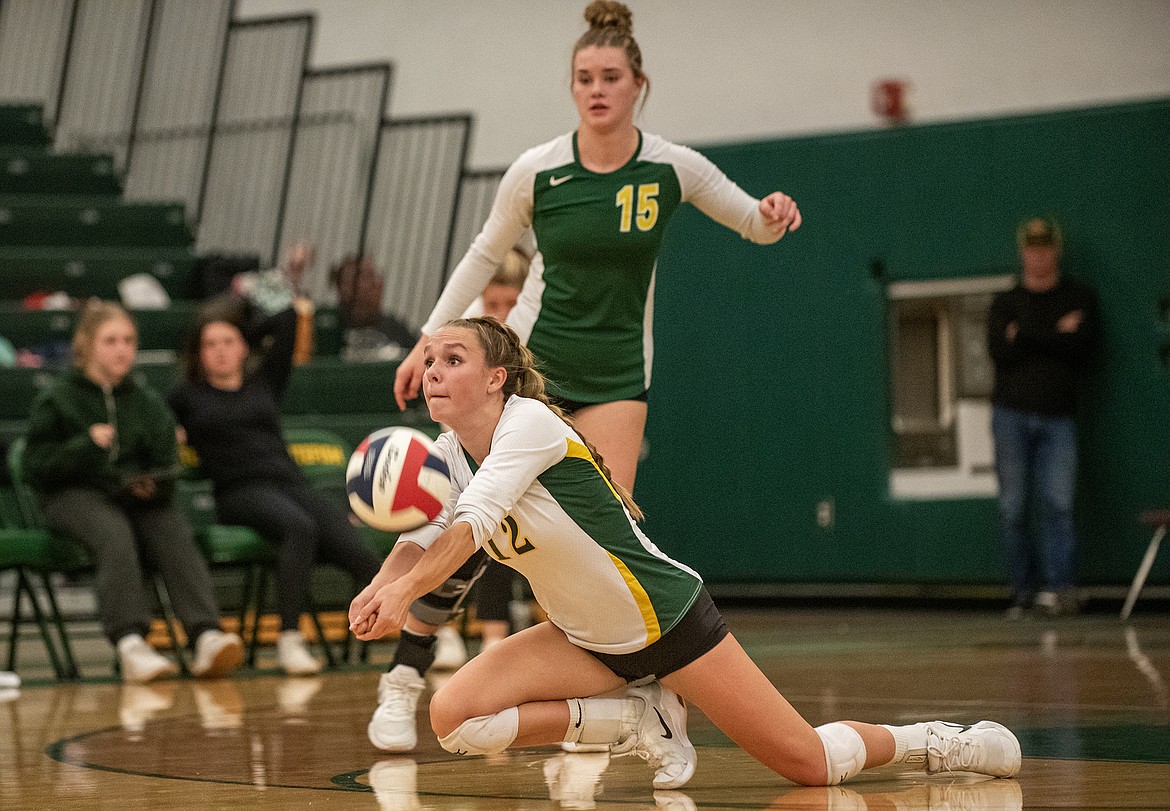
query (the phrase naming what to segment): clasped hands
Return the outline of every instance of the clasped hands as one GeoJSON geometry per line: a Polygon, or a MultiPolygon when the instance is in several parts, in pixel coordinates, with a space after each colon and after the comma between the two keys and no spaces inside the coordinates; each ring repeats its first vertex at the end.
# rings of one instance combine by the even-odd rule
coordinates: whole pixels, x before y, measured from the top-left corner
{"type": "Polygon", "coordinates": [[[372,584],[364,589],[352,600],[349,611],[350,630],[359,640],[370,641],[382,638],[394,631],[401,630],[407,619],[410,606],[414,600],[399,580],[380,586],[372,584]]]}

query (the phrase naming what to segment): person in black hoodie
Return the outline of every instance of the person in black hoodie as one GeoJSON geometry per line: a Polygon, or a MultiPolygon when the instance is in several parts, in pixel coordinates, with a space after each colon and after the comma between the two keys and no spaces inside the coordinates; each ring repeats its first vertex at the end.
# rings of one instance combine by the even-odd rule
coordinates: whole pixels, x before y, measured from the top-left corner
{"type": "Polygon", "coordinates": [[[299,629],[299,619],[308,602],[312,570],[317,560],[334,564],[364,584],[380,569],[380,560],[365,547],[342,506],[314,489],[290,455],[282,433],[279,405],[291,374],[296,331],[296,311],[285,302],[279,311],[230,295],[206,303],[188,340],[183,359],[184,382],[171,393],[169,401],[185,433],[185,441],[197,454],[201,472],[213,482],[218,519],[224,523],[251,527],[278,546],[277,597],[282,630],[276,647],[279,666],[291,675],[306,675],[320,671],[322,662],[312,656],[299,629]]]}
{"type": "Polygon", "coordinates": [[[988,347],[995,367],[992,426],[999,493],[999,518],[1010,578],[1011,602],[1008,618],[1018,618],[1033,605],[1051,614],[1076,612],[1075,575],[1076,545],[1073,506],[1077,466],[1076,408],[1080,389],[1098,329],[1097,303],[1093,290],[1060,274],[1062,239],[1058,225],[1050,219],[1035,218],[1024,223],[1017,233],[1023,273],[1019,285],[994,297],[988,316],[988,347]],[[1039,538],[1030,537],[1028,508],[1030,499],[1035,499],[1040,519],[1039,538]],[[1038,546],[1039,567],[1034,560],[1038,546]]]}
{"type": "Polygon", "coordinates": [[[142,562],[160,572],[176,611],[196,649],[191,671],[197,676],[218,677],[233,671],[244,659],[240,637],[222,632],[209,570],[194,541],[191,526],[172,500],[178,456],[174,418],[161,396],[131,375],[137,351],[137,329],[130,315],[117,304],[94,300],[85,307],[73,339],[73,367],[37,398],[30,412],[22,475],[43,499],[43,511],[48,528],[78,540],[88,551],[96,569],[96,595],[103,631],[117,649],[124,679],[129,682],[145,682],[176,673],[176,666],[144,641],[150,626],[151,603],[143,581],[142,562]]]}

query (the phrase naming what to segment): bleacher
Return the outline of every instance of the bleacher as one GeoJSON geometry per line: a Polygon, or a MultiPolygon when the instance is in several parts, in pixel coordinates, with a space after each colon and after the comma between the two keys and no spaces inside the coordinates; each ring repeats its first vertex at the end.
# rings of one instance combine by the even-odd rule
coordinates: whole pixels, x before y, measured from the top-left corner
{"type": "MultiPolygon", "coordinates": [[[[152,17],[150,36],[141,44],[128,32],[139,30],[132,5],[88,3],[84,22],[28,2],[5,4],[0,17],[0,41],[59,45],[59,65],[25,75],[28,55],[9,47],[0,54],[0,334],[17,351],[16,365],[0,364],[0,454],[23,436],[31,402],[68,363],[68,349],[82,300],[92,296],[118,300],[120,281],[137,273],[154,277],[171,300],[165,309],[131,309],[138,326],[140,351],[136,373],[164,394],[178,379],[180,346],[199,304],[201,258],[216,253],[253,255],[266,267],[276,263],[281,246],[296,237],[315,241],[320,261],[305,282],[316,303],[313,359],[295,368],[281,409],[288,432],[327,428],[350,449],[372,430],[399,423],[437,432],[420,401],[403,413],[392,402],[395,362],[348,363],[341,359],[343,337],[327,280],[328,267],[348,253],[366,253],[387,276],[384,310],[411,324],[422,323],[449,269],[485,218],[499,173],[463,171],[471,120],[465,115],[385,119],[390,65],[314,70],[306,62],[314,19],[306,16],[243,22],[232,20],[229,0],[208,0],[199,4],[159,3],[152,17]],[[104,104],[84,103],[94,91],[101,92],[104,104]]],[[[327,576],[314,586],[320,602],[336,604],[341,581],[327,576]]],[[[216,577],[224,609],[237,607],[237,579],[216,577]]],[[[17,502],[6,466],[2,467],[0,505],[17,502]]],[[[53,5],[76,10],[84,0],[64,0],[53,5]]]]}

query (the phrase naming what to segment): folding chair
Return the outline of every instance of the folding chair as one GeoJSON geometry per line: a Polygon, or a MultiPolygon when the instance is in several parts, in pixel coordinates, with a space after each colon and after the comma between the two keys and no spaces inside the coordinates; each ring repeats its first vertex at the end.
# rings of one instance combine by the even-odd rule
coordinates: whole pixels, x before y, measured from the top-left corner
{"type": "Polygon", "coordinates": [[[6,526],[0,529],[0,571],[13,571],[16,576],[16,585],[9,624],[6,670],[16,671],[20,627],[24,621],[23,604],[27,601],[55,675],[59,680],[71,680],[79,677],[79,672],[49,577],[51,572],[59,570],[65,566],[51,536],[43,530],[6,526]],[[41,604],[41,596],[34,582],[40,579],[40,591],[44,592],[47,608],[41,604]],[[52,637],[55,627],[57,638],[52,637]]]}
{"type": "Polygon", "coordinates": [[[1154,533],[1136,573],[1120,615],[1122,622],[1127,621],[1152,567],[1159,550],[1160,544],[1170,525],[1170,510],[1153,510],[1142,513],[1139,519],[1143,525],[1154,529],[1154,533]]]}
{"type": "MultiPolygon", "coordinates": [[[[177,499],[194,525],[197,541],[210,564],[217,567],[234,567],[244,569],[244,581],[238,618],[240,634],[247,646],[246,662],[250,668],[255,666],[259,644],[260,620],[267,605],[278,557],[277,548],[250,527],[217,524],[212,482],[197,476],[197,459],[189,449],[184,448],[179,455],[192,473],[177,480],[177,499]]],[[[313,430],[289,430],[286,437],[290,452],[315,487],[332,490],[339,485],[344,493],[344,472],[348,457],[343,441],[333,433],[313,430]]],[[[336,665],[336,657],[326,637],[320,616],[310,599],[307,612],[316,630],[327,665],[330,669],[336,665]]]]}

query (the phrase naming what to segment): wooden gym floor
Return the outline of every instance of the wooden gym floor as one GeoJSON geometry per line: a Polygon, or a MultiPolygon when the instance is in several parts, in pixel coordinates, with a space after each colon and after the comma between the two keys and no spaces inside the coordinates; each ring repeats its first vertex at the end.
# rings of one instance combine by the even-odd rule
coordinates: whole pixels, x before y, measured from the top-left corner
{"type": "MultiPolygon", "coordinates": [[[[844,717],[877,722],[997,719],[1018,732],[1025,759],[1018,780],[985,780],[916,774],[867,774],[838,789],[800,789],[780,780],[741,752],[695,711],[689,732],[700,753],[696,776],[682,791],[652,793],[649,768],[641,760],[528,748],[489,758],[458,758],[441,751],[422,716],[418,752],[390,758],[370,746],[365,733],[379,674],[392,651],[388,645],[376,646],[371,666],[352,666],[314,678],[286,678],[265,667],[216,682],[181,680],[147,686],[124,686],[108,677],[109,647],[93,640],[82,683],[60,685],[33,677],[18,693],[0,694],[0,809],[278,808],[477,809],[859,809],[1170,808],[1170,614],[1139,607],[1130,624],[1120,624],[1114,612],[1008,623],[998,611],[859,608],[725,610],[734,633],[792,703],[815,725],[844,717]]],[[[25,640],[23,656],[33,659],[37,643],[25,640]]]]}

